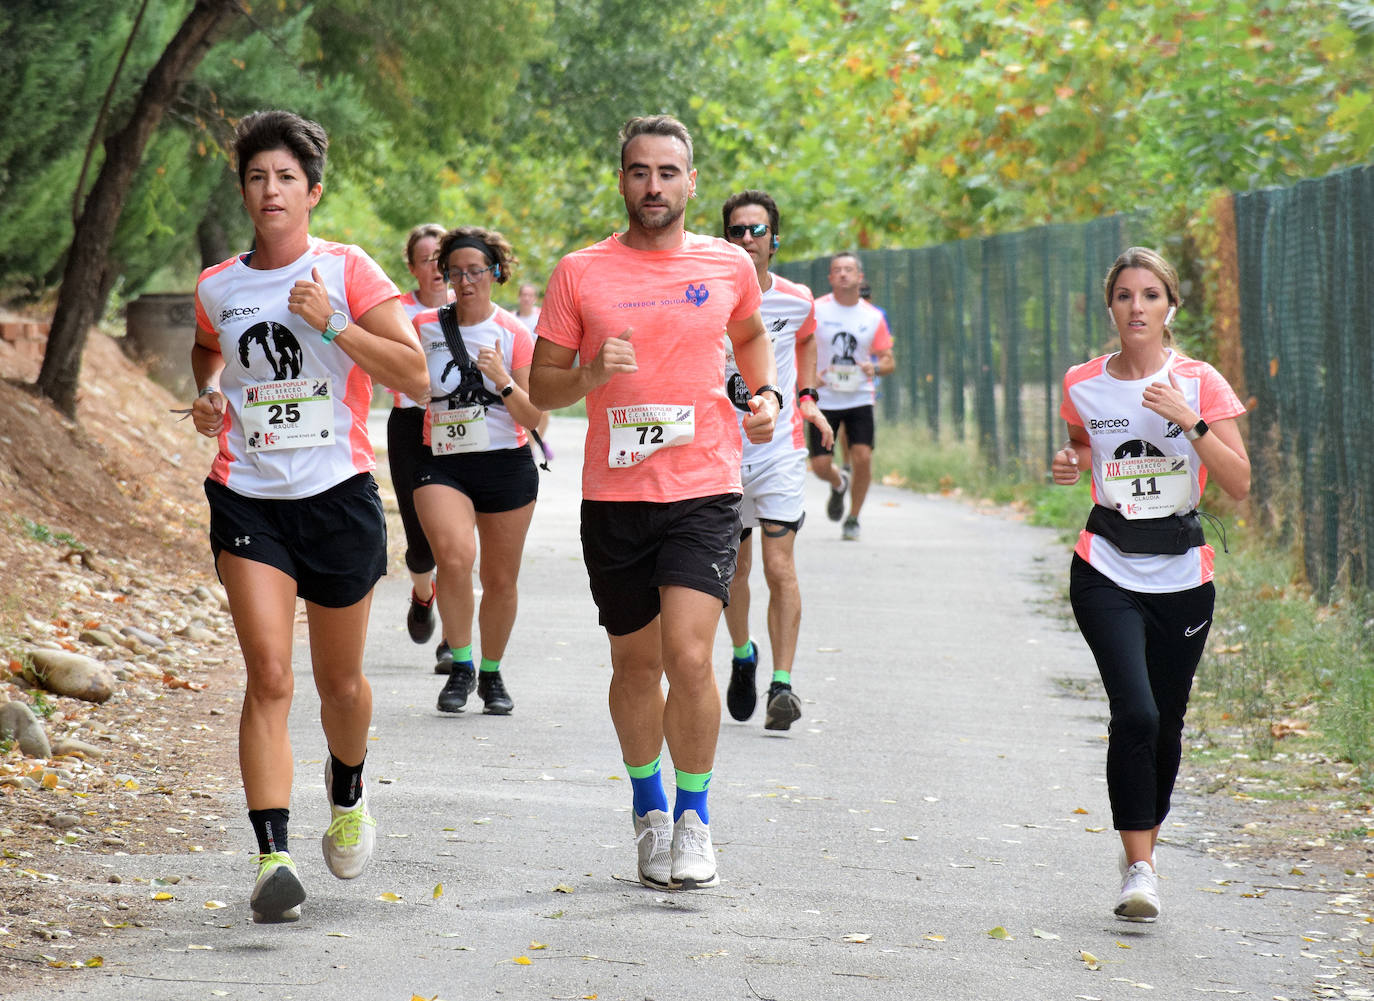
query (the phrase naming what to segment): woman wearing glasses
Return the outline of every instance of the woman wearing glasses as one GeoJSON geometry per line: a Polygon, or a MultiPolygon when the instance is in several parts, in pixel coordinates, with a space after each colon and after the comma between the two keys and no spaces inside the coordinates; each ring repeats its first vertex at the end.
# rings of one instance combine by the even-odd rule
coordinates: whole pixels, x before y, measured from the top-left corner
{"type": "Polygon", "coordinates": [[[507,283],[516,260],[509,242],[498,232],[466,225],[445,233],[438,247],[439,266],[455,295],[454,303],[412,318],[430,364],[431,396],[424,423],[425,454],[415,476],[415,505],[437,564],[437,602],[451,661],[449,677],[436,702],[440,712],[461,713],[475,684],[486,714],[508,715],[514,707],[499,670],[517,612],[517,576],[537,494],[538,475],[527,445],[526,428],[536,426],[543,413],[530,403],[527,393],[533,338],[517,317],[492,303],[492,285],[507,283]],[[474,595],[471,576],[480,538],[482,599],[478,617],[480,636],[480,670],[475,669],[472,645],[474,595]]]}

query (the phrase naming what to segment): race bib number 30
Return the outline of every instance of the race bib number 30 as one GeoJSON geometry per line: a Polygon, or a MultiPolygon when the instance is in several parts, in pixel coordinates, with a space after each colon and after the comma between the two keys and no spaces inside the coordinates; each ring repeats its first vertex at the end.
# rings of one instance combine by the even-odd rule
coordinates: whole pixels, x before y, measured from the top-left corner
{"type": "Polygon", "coordinates": [[[446,455],[464,452],[485,451],[489,446],[489,435],[485,407],[478,405],[449,409],[432,409],[430,434],[432,455],[446,455]]]}
{"type": "Polygon", "coordinates": [[[240,411],[248,452],[261,452],[327,445],[332,443],[333,407],[330,378],[313,379],[307,378],[261,383],[244,388],[240,411]]]}
{"type": "Polygon", "coordinates": [[[638,464],[661,448],[689,444],[694,439],[694,409],[693,405],[647,404],[625,407],[609,408],[607,412],[610,434],[608,464],[610,468],[624,468],[638,464]]]}
{"type": "Polygon", "coordinates": [[[1189,456],[1184,455],[1108,459],[1102,463],[1101,478],[1108,503],[1128,519],[1156,518],[1189,511],[1192,485],[1189,456]]]}

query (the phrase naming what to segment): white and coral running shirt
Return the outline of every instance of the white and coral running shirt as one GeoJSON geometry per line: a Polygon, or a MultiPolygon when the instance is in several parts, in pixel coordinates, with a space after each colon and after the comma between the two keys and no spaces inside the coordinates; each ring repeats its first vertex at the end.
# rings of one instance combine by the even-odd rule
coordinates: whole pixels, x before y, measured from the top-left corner
{"type": "MultiPolygon", "coordinates": [[[[417,315],[433,309],[420,302],[416,296],[415,290],[402,295],[400,301],[408,319],[412,321],[417,315]]],[[[424,406],[397,390],[388,388],[393,397],[393,406],[397,408],[420,408],[424,406]]],[[[453,294],[450,289],[448,295],[449,301],[453,301],[453,294]]]]}
{"type": "Polygon", "coordinates": [[[754,444],[749,441],[743,429],[743,420],[749,414],[748,401],[752,394],[736,367],[731,343],[726,336],[726,384],[740,427],[744,465],[753,465],[805,450],[804,419],[797,405],[798,363],[802,347],[814,335],[816,326],[812,292],[806,287],[770,273],[771,286],[762,296],[760,310],[765,328],[773,347],[777,372],[777,383],[783,395],[783,404],[775,424],[775,431],[771,441],[754,444]]]}
{"type": "Polygon", "coordinates": [[[679,248],[647,252],[626,247],[615,235],[562,258],[551,277],[540,316],[538,336],[577,352],[584,365],[594,359],[605,341],[631,328],[638,371],[617,374],[587,395],[588,428],[583,469],[583,495],[587,500],[670,502],[740,491],[740,437],[734,409],[725,391],[725,326],[757,312],[761,297],[756,270],[746,252],[722,239],[687,233],[679,248]]]}
{"type": "Polygon", "coordinates": [[[820,380],[821,406],[824,411],[844,410],[873,405],[875,401],[875,383],[873,377],[864,374],[860,366],[874,355],[891,349],[893,343],[885,314],[863,298],[855,305],[848,306],[838,303],[832,293],[815,300],[818,376],[820,380]]]}
{"type": "MultiPolygon", "coordinates": [[[[1180,492],[1179,510],[1196,509],[1206,484],[1206,471],[1180,427],[1145,407],[1142,402],[1143,391],[1153,382],[1169,383],[1170,372],[1191,408],[1209,423],[1239,416],[1246,410],[1226,380],[1209,364],[1170,351],[1163,368],[1142,380],[1118,380],[1106,370],[1110,354],[1071,368],[1064,378],[1060,415],[1067,423],[1085,428],[1090,438],[1092,457],[1092,496],[1094,503],[1115,509],[1117,505],[1107,502],[1109,484],[1121,460],[1145,457],[1181,457],[1187,469],[1186,497],[1180,492]]],[[[1212,579],[1214,551],[1207,543],[1180,555],[1128,554],[1086,529],[1081,532],[1074,552],[1124,589],[1148,593],[1172,593],[1198,587],[1212,579]]],[[[1135,489],[1149,491],[1159,486],[1146,478],[1135,489]]]]}
{"type": "Polygon", "coordinates": [[[351,322],[400,292],[382,270],[361,248],[312,238],[306,253],[290,264],[272,271],[248,267],[245,254],[206,269],[197,281],[196,298],[197,327],[216,339],[225,364],[218,383],[228,405],[209,477],[244,496],[277,499],[298,499],[318,494],[357,474],[375,469],[375,459],[366,427],[372,392],[372,380],[338,345],[325,343],[320,331],[287,309],[288,295],[296,280],[312,280],[312,269],[318,269],[329,295],[331,308],[345,312],[351,322]],[[315,430],[309,445],[281,447],[273,428],[289,431],[294,419],[315,430]],[[245,404],[255,409],[247,421],[260,429],[246,433],[245,404]],[[281,403],[262,402],[277,397],[281,403]]]}
{"type": "MultiPolygon", "coordinates": [[[[489,346],[499,353],[508,374],[530,366],[533,349],[533,337],[515,315],[496,305],[487,320],[472,326],[459,326],[459,332],[473,365],[481,349],[489,346]]],[[[447,396],[460,385],[460,373],[445,338],[437,309],[430,309],[416,315],[412,321],[419,335],[429,368],[432,401],[425,413],[423,443],[430,445],[434,414],[448,409],[447,396]]],[[[528,440],[525,428],[516,422],[503,404],[492,403],[480,417],[485,426],[486,447],[476,450],[489,451],[522,447],[528,440]]],[[[504,386],[496,386],[483,374],[482,385],[488,391],[498,395],[504,386]]]]}

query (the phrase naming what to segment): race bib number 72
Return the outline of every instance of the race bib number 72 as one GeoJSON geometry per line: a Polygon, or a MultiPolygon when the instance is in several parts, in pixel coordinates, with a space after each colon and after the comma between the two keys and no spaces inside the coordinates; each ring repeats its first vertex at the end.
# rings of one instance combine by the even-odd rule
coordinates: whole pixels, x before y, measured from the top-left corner
{"type": "Polygon", "coordinates": [[[608,464],[610,468],[624,468],[638,464],[660,449],[690,443],[694,437],[694,407],[690,405],[658,404],[647,404],[624,407],[612,407],[607,410],[610,434],[608,464]]]}

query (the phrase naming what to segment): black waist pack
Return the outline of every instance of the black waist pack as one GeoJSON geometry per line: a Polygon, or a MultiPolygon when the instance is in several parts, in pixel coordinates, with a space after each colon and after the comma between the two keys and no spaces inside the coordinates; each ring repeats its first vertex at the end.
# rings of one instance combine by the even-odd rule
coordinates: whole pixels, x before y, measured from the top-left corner
{"type": "Polygon", "coordinates": [[[1116,511],[1099,505],[1094,505],[1087,520],[1086,530],[1106,539],[1122,552],[1133,554],[1180,555],[1205,544],[1205,537],[1197,510],[1157,518],[1130,520],[1116,511]]]}

